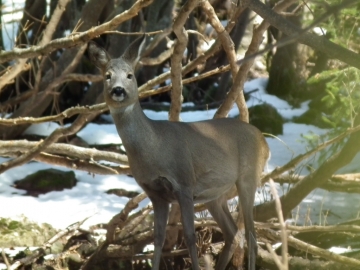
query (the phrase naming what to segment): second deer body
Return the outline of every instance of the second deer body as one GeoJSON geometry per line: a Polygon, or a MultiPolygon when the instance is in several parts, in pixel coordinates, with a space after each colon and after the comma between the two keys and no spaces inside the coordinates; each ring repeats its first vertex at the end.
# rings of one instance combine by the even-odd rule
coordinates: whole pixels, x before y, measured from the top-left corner
{"type": "Polygon", "coordinates": [[[144,38],[139,38],[133,42],[121,57],[116,59],[111,59],[105,51],[93,43],[89,44],[89,51],[92,61],[101,69],[104,76],[104,95],[117,129],[127,153],[133,175],[137,182],[145,191],[153,204],[154,212],[154,248],[153,270],[159,269],[162,249],[164,243],[170,203],[178,203],[180,207],[185,241],[189,251],[193,269],[199,269],[196,246],[196,238],[194,226],[194,203],[205,203],[208,209],[224,234],[225,245],[216,266],[216,270],[223,270],[231,258],[238,243],[236,236],[238,229],[229,211],[227,203],[227,192],[236,187],[239,197],[239,202],[244,216],[246,237],[249,249],[250,263],[250,269],[255,269],[255,262],[257,249],[253,218],[253,205],[256,188],[259,183],[261,173],[269,156],[268,146],[261,132],[253,126],[236,119],[218,119],[189,123],[150,120],[144,115],[138,100],[138,92],[136,80],[134,74],[134,68],[138,60],[140,48],[144,38]]]}

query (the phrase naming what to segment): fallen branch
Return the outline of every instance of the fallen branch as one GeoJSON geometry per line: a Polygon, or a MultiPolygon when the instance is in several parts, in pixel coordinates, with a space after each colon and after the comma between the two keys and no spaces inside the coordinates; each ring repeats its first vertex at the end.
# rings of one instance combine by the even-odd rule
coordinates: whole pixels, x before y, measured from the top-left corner
{"type": "MultiPolygon", "coordinates": [[[[310,253],[314,255],[319,256],[328,260],[334,261],[345,265],[357,267],[360,267],[360,260],[355,259],[342,256],[326,250],[317,247],[309,244],[297,239],[292,236],[288,236],[288,244],[293,247],[299,250],[301,250],[307,253],[310,253]]],[[[265,230],[263,230],[261,234],[263,234],[269,238],[277,241],[281,241],[281,237],[279,233],[269,229],[265,230]]]]}
{"type": "MultiPolygon", "coordinates": [[[[68,157],[72,157],[85,160],[91,160],[98,161],[105,160],[110,162],[114,162],[123,165],[128,165],[128,159],[126,155],[120,154],[113,152],[107,151],[103,151],[95,149],[85,148],[64,143],[55,143],[50,145],[46,148],[46,152],[52,154],[59,154],[64,155],[68,157]]],[[[19,140],[17,141],[0,141],[0,155],[5,155],[9,152],[13,152],[24,153],[37,146],[40,142],[30,142],[26,140],[19,140]]]]}
{"type": "Polygon", "coordinates": [[[71,135],[79,131],[87,121],[87,115],[79,115],[77,119],[73,122],[71,126],[64,128],[59,128],[54,131],[46,139],[39,143],[34,147],[24,154],[14,159],[0,164],[0,174],[5,171],[9,169],[26,163],[32,159],[41,152],[42,152],[50,145],[55,142],[62,137],[71,135]]]}
{"type": "MultiPolygon", "coordinates": [[[[108,224],[107,228],[106,239],[96,250],[81,267],[81,269],[88,269],[88,267],[98,261],[103,255],[103,251],[109,249],[109,244],[115,241],[115,230],[118,228],[123,229],[129,214],[133,209],[137,208],[139,203],[147,197],[146,193],[142,193],[129,200],[121,212],[113,217],[108,224]]],[[[131,247],[128,251],[133,252],[133,248],[131,247]]]]}
{"type": "MultiPolygon", "coordinates": [[[[112,166],[108,166],[91,161],[85,160],[74,159],[66,157],[45,153],[40,153],[30,160],[32,160],[48,164],[53,165],[61,166],[73,170],[78,170],[85,171],[90,173],[102,175],[123,174],[131,174],[131,171],[129,167],[112,166]]],[[[5,156],[12,157],[18,157],[19,153],[14,152],[10,152],[5,156]]]]}
{"type": "Polygon", "coordinates": [[[125,221],[126,221],[130,212],[134,209],[138,207],[138,204],[146,198],[147,198],[147,195],[143,192],[128,201],[125,206],[121,211],[121,212],[113,217],[108,224],[107,229],[106,240],[106,244],[108,244],[112,243],[115,239],[115,231],[118,226],[119,230],[123,229],[125,225],[125,221]]]}
{"type": "MultiPolygon", "coordinates": [[[[312,226],[297,226],[289,225],[287,224],[285,229],[291,233],[292,234],[310,232],[317,232],[322,233],[329,232],[327,233],[341,232],[345,232],[360,233],[360,226],[354,225],[338,225],[320,226],[316,225],[312,226]]],[[[267,223],[255,222],[256,227],[262,229],[281,229],[281,227],[279,223],[267,223]]]]}

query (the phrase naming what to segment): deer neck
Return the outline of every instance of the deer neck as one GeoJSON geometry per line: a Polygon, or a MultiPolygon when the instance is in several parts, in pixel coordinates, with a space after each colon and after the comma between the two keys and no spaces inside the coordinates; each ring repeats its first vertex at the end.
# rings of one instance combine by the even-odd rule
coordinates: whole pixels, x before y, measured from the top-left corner
{"type": "Polygon", "coordinates": [[[127,152],[133,149],[143,149],[149,144],[149,140],[156,139],[156,136],[152,124],[152,120],[146,117],[138,101],[135,102],[135,103],[124,108],[110,108],[110,112],[112,116],[118,132],[120,136],[124,146],[127,152]]]}

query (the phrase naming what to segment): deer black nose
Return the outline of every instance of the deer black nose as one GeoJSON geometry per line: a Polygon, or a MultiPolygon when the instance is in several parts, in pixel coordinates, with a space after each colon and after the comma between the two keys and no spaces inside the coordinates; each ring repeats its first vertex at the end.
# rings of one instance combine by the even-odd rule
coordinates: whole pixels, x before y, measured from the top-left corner
{"type": "Polygon", "coordinates": [[[124,97],[126,93],[124,88],[122,87],[114,87],[111,92],[111,95],[119,96],[118,97],[123,95],[124,97]]]}

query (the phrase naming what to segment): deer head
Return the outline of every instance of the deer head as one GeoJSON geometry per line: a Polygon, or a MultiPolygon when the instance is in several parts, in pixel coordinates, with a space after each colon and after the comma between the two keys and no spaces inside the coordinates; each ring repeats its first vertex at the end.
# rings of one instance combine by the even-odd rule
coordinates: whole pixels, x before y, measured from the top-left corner
{"type": "Polygon", "coordinates": [[[100,69],[104,77],[104,97],[106,102],[110,109],[119,109],[127,107],[134,103],[138,100],[138,92],[137,83],[134,72],[135,71],[135,67],[140,57],[140,55],[145,43],[145,35],[132,42],[120,58],[112,59],[110,57],[106,50],[100,47],[94,42],[90,42],[88,50],[91,61],[100,69]]]}

